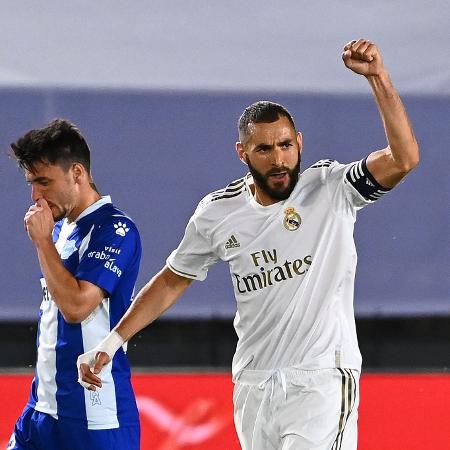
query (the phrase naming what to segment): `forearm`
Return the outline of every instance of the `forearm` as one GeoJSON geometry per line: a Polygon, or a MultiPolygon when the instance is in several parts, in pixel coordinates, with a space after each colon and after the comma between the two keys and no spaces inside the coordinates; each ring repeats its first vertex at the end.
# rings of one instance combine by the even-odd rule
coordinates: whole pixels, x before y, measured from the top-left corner
{"type": "Polygon", "coordinates": [[[49,291],[54,301],[60,309],[64,310],[65,306],[71,305],[76,298],[76,291],[79,289],[78,282],[68,270],[64,266],[54,244],[51,240],[46,240],[35,244],[41,269],[49,291]]]}
{"type": "Polygon", "coordinates": [[[64,266],[53,242],[49,239],[35,243],[40,266],[47,285],[48,290],[61,313],[69,323],[80,322],[88,315],[98,302],[93,297],[92,292],[88,293],[83,290],[79,282],[64,266]]]}
{"type": "Polygon", "coordinates": [[[373,91],[384,126],[389,148],[386,156],[391,158],[400,171],[406,173],[416,166],[419,160],[419,148],[405,109],[401,100],[396,90],[393,85],[388,73],[384,70],[378,75],[367,76],[368,81],[373,91]]]}
{"type": "Polygon", "coordinates": [[[144,286],[137,295],[132,305],[115,328],[124,341],[127,341],[137,333],[158,318],[160,315],[174,304],[190,284],[192,280],[178,276],[169,269],[165,267],[144,286]]]}

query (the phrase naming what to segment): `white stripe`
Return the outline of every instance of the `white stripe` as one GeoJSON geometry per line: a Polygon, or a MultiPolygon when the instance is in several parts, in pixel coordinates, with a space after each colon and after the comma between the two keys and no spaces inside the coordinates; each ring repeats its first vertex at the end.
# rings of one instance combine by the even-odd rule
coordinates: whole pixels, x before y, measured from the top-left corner
{"type": "MultiPolygon", "coordinates": [[[[119,424],[117,414],[117,407],[114,381],[111,372],[112,365],[109,364],[103,368],[101,373],[102,383],[102,388],[94,393],[84,389],[86,414],[88,425],[88,429],[105,429],[118,428],[119,424]]],[[[83,342],[83,350],[86,352],[92,349],[109,334],[110,330],[109,303],[109,299],[104,299],[100,305],[81,323],[81,327],[83,342]]]]}
{"type": "MultiPolygon", "coordinates": [[[[40,307],[42,314],[39,329],[38,356],[36,366],[36,372],[39,379],[37,391],[37,401],[35,409],[51,415],[57,419],[56,382],[56,353],[55,349],[57,341],[58,319],[58,309],[48,292],[48,297],[43,296],[42,302],[40,307]]],[[[60,254],[68,237],[75,227],[75,223],[70,224],[65,220],[62,227],[57,241],[55,245],[60,254]]],[[[41,285],[43,290],[47,288],[45,279],[41,278],[41,285]]]]}
{"type": "Polygon", "coordinates": [[[362,169],[362,161],[360,161],[357,165],[357,170],[359,174],[360,174],[358,178],[363,176],[364,174],[363,170],[362,169]]]}
{"type": "Polygon", "coordinates": [[[87,235],[84,237],[80,245],[79,250],[79,260],[81,260],[85,252],[88,247],[93,229],[95,228],[95,223],[91,228],[87,235]]]}
{"type": "MultiPolygon", "coordinates": [[[[119,427],[117,415],[117,408],[114,381],[111,372],[112,365],[108,364],[101,372],[102,383],[103,387],[95,392],[84,390],[85,400],[86,416],[88,424],[88,429],[109,429],[119,427]]],[[[92,349],[110,333],[109,298],[105,298],[97,307],[81,324],[81,328],[84,353],[92,349]]],[[[80,259],[88,247],[93,226],[87,236],[84,238],[80,247],[79,256],[80,259]]]]}
{"type": "MultiPolygon", "coordinates": [[[[39,379],[37,391],[37,401],[35,409],[51,415],[57,419],[57,410],[56,393],[57,389],[56,380],[56,353],[55,349],[57,340],[58,316],[58,308],[48,293],[50,300],[43,300],[40,308],[42,313],[39,330],[40,330],[38,345],[38,356],[36,366],[36,372],[39,379]]],[[[42,289],[46,288],[46,282],[44,278],[40,278],[42,289]]]]}
{"type": "Polygon", "coordinates": [[[354,172],[355,166],[353,166],[350,170],[350,176],[353,182],[356,182],[355,175],[354,177],[354,172]]]}

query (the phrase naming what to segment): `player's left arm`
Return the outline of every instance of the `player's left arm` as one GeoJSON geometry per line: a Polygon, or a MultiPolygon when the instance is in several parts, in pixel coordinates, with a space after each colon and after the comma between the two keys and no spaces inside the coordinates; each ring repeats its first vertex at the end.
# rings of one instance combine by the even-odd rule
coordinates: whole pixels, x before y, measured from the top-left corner
{"type": "Polygon", "coordinates": [[[419,162],[419,147],[405,109],[399,95],[396,90],[384,65],[380,51],[374,43],[364,39],[351,41],[345,46],[342,56],[345,66],[356,73],[366,77],[372,89],[383,123],[388,144],[386,148],[372,153],[368,156],[366,162],[368,170],[380,185],[387,188],[392,188],[402,180],[419,162]]]}
{"type": "Polygon", "coordinates": [[[87,281],[77,279],[65,268],[57,251],[52,239],[52,232],[54,224],[52,213],[45,199],[39,199],[36,204],[30,207],[24,218],[25,229],[36,248],[41,270],[46,281],[47,287],[53,299],[64,318],[69,323],[78,323],[84,320],[101,302],[107,296],[101,288],[87,281]]]}

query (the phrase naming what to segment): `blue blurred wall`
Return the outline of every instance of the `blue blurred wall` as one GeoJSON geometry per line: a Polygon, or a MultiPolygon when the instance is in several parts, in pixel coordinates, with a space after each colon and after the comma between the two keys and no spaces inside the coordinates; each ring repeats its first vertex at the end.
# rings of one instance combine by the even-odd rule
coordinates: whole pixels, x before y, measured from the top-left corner
{"type": "MultiPolygon", "coordinates": [[[[0,165],[0,193],[4,212],[1,225],[0,256],[2,263],[1,276],[0,319],[24,320],[36,318],[40,302],[39,271],[34,249],[23,230],[22,218],[30,203],[30,193],[21,173],[6,155],[9,144],[30,128],[42,126],[53,117],[65,117],[76,123],[85,135],[92,150],[94,179],[102,194],[111,194],[114,202],[133,217],[141,230],[144,252],[138,289],[164,264],[165,259],[181,238],[187,221],[201,197],[245,173],[245,168],[235,155],[236,122],[244,107],[259,99],[268,99],[283,103],[293,114],[304,137],[303,169],[321,158],[332,158],[344,162],[356,160],[385,145],[384,133],[375,104],[370,96],[310,95],[266,92],[262,95],[239,93],[205,93],[30,89],[6,89],[0,90],[0,141],[3,152],[0,165]]],[[[358,315],[422,315],[450,313],[448,265],[448,244],[449,226],[448,209],[449,178],[447,174],[450,161],[447,135],[450,116],[450,97],[409,97],[404,100],[422,150],[420,167],[389,195],[360,213],[355,234],[359,256],[355,307],[358,315]]],[[[235,302],[227,268],[223,263],[211,270],[207,281],[195,284],[183,298],[166,316],[176,317],[231,317],[234,313],[235,302]]]]}

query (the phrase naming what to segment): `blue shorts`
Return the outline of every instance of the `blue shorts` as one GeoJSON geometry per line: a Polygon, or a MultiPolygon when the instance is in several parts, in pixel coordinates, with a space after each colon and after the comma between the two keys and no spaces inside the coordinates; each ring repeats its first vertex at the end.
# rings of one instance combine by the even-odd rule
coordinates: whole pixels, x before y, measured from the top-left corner
{"type": "Polygon", "coordinates": [[[140,428],[139,424],[132,426],[123,426],[114,429],[96,430],[89,430],[86,426],[72,420],[56,419],[49,415],[35,410],[27,405],[17,421],[8,446],[6,450],[87,450],[91,449],[114,450],[140,450],[140,428]]]}

